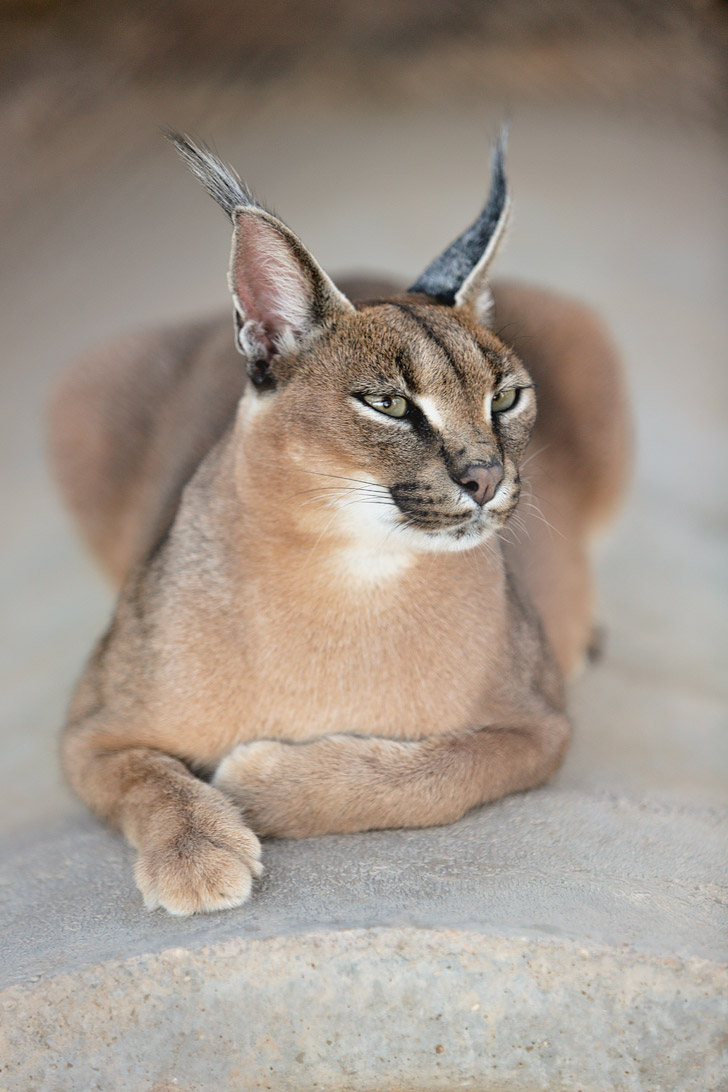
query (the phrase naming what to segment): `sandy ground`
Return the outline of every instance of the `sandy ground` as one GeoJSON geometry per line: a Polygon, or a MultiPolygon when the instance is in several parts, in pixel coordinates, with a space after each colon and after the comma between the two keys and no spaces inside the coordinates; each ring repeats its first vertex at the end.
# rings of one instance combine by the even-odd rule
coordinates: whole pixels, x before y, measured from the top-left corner
{"type": "MultiPolygon", "coordinates": [[[[573,687],[576,740],[559,780],[562,785],[703,809],[725,801],[728,760],[726,725],[726,393],[726,147],[717,135],[690,125],[600,108],[516,106],[512,106],[510,169],[517,211],[500,272],[547,284],[587,299],[605,315],[623,350],[636,414],[637,462],[630,501],[600,555],[601,616],[609,631],[606,658],[573,687]]],[[[43,447],[43,412],[53,380],[66,361],[98,339],[128,329],[226,306],[225,272],[229,239],[225,219],[187,175],[158,133],[159,124],[187,122],[161,100],[153,110],[119,111],[107,119],[109,144],[123,138],[131,149],[123,161],[54,182],[38,156],[31,197],[0,214],[3,352],[1,368],[2,546],[0,605],[2,610],[0,823],[7,834],[56,822],[80,808],[61,784],[55,746],[71,686],[111,607],[111,596],[74,537],[48,477],[43,447]]],[[[467,222],[482,201],[487,179],[488,143],[501,117],[482,103],[357,109],[301,99],[263,104],[244,122],[191,120],[295,228],[329,271],[387,271],[409,279],[467,222]]]]}

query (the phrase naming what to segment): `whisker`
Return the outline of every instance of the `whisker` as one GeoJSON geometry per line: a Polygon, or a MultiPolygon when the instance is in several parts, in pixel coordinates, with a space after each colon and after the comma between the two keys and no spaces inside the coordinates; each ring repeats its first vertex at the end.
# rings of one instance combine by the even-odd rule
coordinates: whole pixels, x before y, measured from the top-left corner
{"type": "Polygon", "coordinates": [[[334,511],[330,519],[322,530],[317,538],[299,571],[300,573],[304,572],[320,542],[337,516],[337,511],[334,511]]]}
{"type": "Polygon", "coordinates": [[[290,499],[306,496],[295,509],[298,510],[308,504],[313,504],[319,501],[331,501],[341,498],[350,497],[354,500],[361,500],[365,502],[385,504],[394,504],[393,500],[381,494],[359,487],[326,487],[318,490],[305,490],[293,495],[290,499]],[[305,494],[314,494],[313,496],[305,494]]]}
{"type": "Polygon", "coordinates": [[[306,490],[300,490],[290,496],[301,496],[309,493],[318,492],[322,494],[327,491],[334,492],[350,492],[348,491],[364,492],[369,491],[373,493],[378,491],[370,487],[360,486],[343,486],[319,486],[306,490]]]}
{"type": "Polygon", "coordinates": [[[519,541],[514,528],[507,524],[497,530],[497,534],[502,538],[505,543],[512,545],[519,545],[519,541]],[[514,537],[509,537],[507,533],[509,533],[514,537]]]}
{"type": "Polygon", "coordinates": [[[343,481],[352,482],[372,488],[381,490],[388,491],[388,487],[378,483],[352,477],[333,474],[301,468],[301,472],[317,476],[330,478],[343,481]]]}
{"type": "Polygon", "coordinates": [[[498,532],[494,535],[490,535],[482,541],[477,543],[473,552],[477,551],[492,559],[498,560],[498,552],[494,540],[497,536],[498,532]]]}
{"type": "Polygon", "coordinates": [[[317,538],[313,546],[299,572],[302,573],[310,562],[311,558],[342,508],[347,507],[356,502],[356,499],[344,503],[339,509],[335,509],[330,519],[320,533],[317,538]]]}
{"type": "Polygon", "coordinates": [[[539,520],[552,531],[559,535],[562,539],[566,540],[566,535],[558,528],[551,523],[543,514],[537,505],[526,500],[525,504],[533,514],[539,520]]]}
{"type": "Polygon", "coordinates": [[[532,460],[546,451],[553,445],[549,443],[544,445],[540,448],[529,455],[520,465],[519,470],[522,472],[532,460]]]}
{"type": "Polygon", "coordinates": [[[519,514],[515,512],[510,516],[508,525],[512,526],[515,535],[517,530],[526,535],[529,541],[531,537],[530,532],[524,520],[519,514]]]}

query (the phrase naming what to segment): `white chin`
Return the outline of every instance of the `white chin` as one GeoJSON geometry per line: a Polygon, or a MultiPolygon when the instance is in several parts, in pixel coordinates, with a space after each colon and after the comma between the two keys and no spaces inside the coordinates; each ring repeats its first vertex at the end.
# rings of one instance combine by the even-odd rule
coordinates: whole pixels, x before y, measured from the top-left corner
{"type": "Polygon", "coordinates": [[[459,527],[434,531],[425,531],[404,523],[394,504],[373,504],[363,500],[338,502],[340,525],[351,536],[352,542],[358,545],[394,553],[404,550],[408,552],[459,552],[475,548],[493,535],[498,528],[486,522],[464,524],[459,527]]]}
{"type": "Polygon", "coordinates": [[[476,526],[471,524],[466,527],[455,529],[445,529],[440,531],[426,532],[419,529],[405,526],[401,529],[402,538],[411,544],[412,548],[424,552],[459,552],[471,549],[481,545],[493,535],[496,529],[485,525],[476,526]]]}

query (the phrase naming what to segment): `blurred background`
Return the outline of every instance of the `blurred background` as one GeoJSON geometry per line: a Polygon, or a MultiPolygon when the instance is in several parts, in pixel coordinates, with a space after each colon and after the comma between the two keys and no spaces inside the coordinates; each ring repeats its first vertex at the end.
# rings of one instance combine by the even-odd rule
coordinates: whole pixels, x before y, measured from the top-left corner
{"type": "Polygon", "coordinates": [[[59,779],[55,744],[72,684],[112,605],[111,595],[77,541],[56,497],[45,463],[43,415],[53,380],[74,355],[113,333],[227,306],[228,225],[160,136],[161,126],[182,128],[211,143],[295,229],[330,272],[388,272],[409,281],[474,216],[486,193],[490,142],[505,117],[511,121],[510,168],[516,214],[499,272],[548,285],[588,300],[603,314],[623,350],[636,416],[637,464],[629,502],[600,559],[601,618],[609,628],[606,657],[575,686],[576,743],[559,778],[563,786],[709,805],[725,797],[726,753],[726,433],[726,132],[728,7],[717,0],[454,0],[267,0],[157,0],[0,0],[0,245],[2,502],[0,716],[3,750],[0,817],[4,831],[30,832],[78,811],[59,779]]]}

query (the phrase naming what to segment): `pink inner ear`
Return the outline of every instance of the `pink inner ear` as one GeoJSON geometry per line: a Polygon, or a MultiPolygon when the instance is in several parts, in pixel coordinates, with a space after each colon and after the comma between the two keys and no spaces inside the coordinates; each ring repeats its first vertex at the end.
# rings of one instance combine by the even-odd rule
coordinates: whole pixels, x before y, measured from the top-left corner
{"type": "Polygon", "coordinates": [[[262,326],[269,342],[274,343],[286,334],[301,335],[308,331],[311,317],[312,293],[309,279],[286,241],[273,226],[257,217],[251,215],[241,217],[235,232],[235,246],[232,267],[233,289],[240,303],[246,321],[252,320],[262,326]]]}

